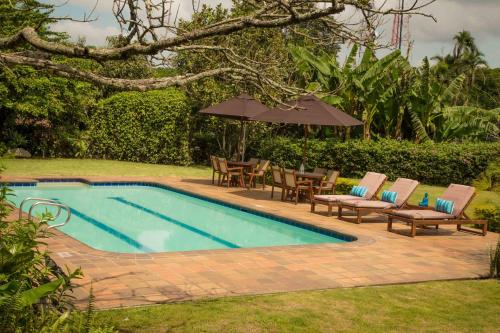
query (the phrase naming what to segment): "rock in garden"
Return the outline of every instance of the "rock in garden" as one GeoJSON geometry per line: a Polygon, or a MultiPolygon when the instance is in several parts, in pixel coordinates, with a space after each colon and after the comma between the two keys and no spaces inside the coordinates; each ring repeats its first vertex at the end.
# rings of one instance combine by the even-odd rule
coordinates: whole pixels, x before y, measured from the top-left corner
{"type": "Polygon", "coordinates": [[[16,158],[31,158],[31,156],[30,152],[22,148],[16,148],[14,149],[10,149],[9,152],[11,154],[16,158]]]}

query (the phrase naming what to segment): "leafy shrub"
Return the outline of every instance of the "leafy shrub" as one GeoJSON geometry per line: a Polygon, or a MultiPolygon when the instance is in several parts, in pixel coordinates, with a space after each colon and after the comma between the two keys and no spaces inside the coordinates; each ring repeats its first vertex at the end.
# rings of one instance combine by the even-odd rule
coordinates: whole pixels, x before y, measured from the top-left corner
{"type": "Polygon", "coordinates": [[[43,240],[51,236],[47,228],[47,223],[51,217],[48,213],[42,215],[40,219],[36,221],[17,220],[7,222],[6,219],[12,210],[7,201],[10,192],[4,185],[0,190],[0,332],[4,333],[19,332],[27,333],[52,332],[84,333],[93,332],[112,333],[113,329],[109,327],[96,325],[91,315],[93,308],[89,301],[89,307],[86,315],[80,312],[71,312],[73,308],[72,299],[69,293],[73,285],[72,280],[83,275],[79,269],[65,273],[51,260],[49,254],[45,249],[43,240]]]}
{"type": "Polygon", "coordinates": [[[500,279],[500,237],[497,242],[496,247],[490,249],[490,277],[500,279]]]}
{"type": "Polygon", "coordinates": [[[495,232],[500,232],[500,207],[493,205],[481,205],[483,206],[476,207],[474,212],[477,219],[488,220],[488,230],[495,232]]]}
{"type": "Polygon", "coordinates": [[[183,93],[175,89],[167,89],[162,91],[137,92],[127,92],[119,93],[101,101],[96,112],[92,118],[89,139],[88,153],[89,157],[132,161],[137,162],[164,163],[186,165],[190,163],[189,142],[189,106],[183,93]]]}
{"type": "MultiPolygon", "coordinates": [[[[339,142],[331,140],[322,141],[314,139],[308,141],[308,150],[307,169],[315,166],[339,170],[343,177],[361,178],[368,171],[380,172],[385,174],[392,180],[401,177],[413,178],[427,184],[446,185],[451,183],[470,184],[480,174],[487,169],[489,163],[496,159],[500,154],[500,143],[466,143],[462,144],[450,143],[433,143],[417,144],[406,141],[391,140],[367,141],[353,140],[345,142],[339,142]]],[[[302,155],[302,141],[281,137],[264,140],[258,149],[259,157],[269,159],[278,165],[297,168],[301,161],[302,155]]]]}
{"type": "Polygon", "coordinates": [[[484,190],[499,192],[500,190],[500,158],[491,163],[485,171],[475,180],[474,180],[473,184],[477,189],[484,190]]]}
{"type": "Polygon", "coordinates": [[[335,194],[349,194],[353,186],[357,185],[359,181],[355,180],[342,178],[339,178],[337,181],[335,190],[335,194]]]}

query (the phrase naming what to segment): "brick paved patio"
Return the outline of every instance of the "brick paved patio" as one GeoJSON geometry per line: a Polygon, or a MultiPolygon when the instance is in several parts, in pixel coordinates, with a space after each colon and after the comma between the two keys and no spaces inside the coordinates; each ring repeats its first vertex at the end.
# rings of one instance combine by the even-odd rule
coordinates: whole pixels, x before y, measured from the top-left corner
{"type": "MultiPolygon", "coordinates": [[[[484,237],[456,231],[454,227],[443,227],[439,229],[419,229],[416,238],[408,238],[409,228],[403,224],[396,224],[399,233],[387,233],[383,217],[375,215],[367,222],[360,225],[327,217],[319,206],[319,213],[311,213],[309,204],[282,203],[279,199],[270,200],[270,190],[232,188],[228,189],[211,185],[208,180],[198,179],[135,177],[81,177],[90,181],[152,181],[243,206],[356,236],[359,240],[349,243],[271,247],[261,248],[217,250],[148,254],[116,254],[93,249],[58,231],[48,243],[53,258],[61,267],[82,268],[86,276],[77,282],[78,286],[74,293],[78,304],[85,305],[92,282],[97,308],[145,305],[207,297],[254,294],[400,283],[434,280],[477,278],[488,274],[488,250],[497,240],[499,234],[491,233],[484,237]]],[[[3,178],[9,182],[15,179],[3,178]]]]}

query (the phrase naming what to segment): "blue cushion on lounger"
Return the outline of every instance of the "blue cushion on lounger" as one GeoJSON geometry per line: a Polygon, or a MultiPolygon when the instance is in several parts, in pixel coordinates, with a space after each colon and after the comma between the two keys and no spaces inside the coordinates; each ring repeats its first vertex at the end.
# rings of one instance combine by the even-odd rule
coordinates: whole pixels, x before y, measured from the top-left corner
{"type": "Polygon", "coordinates": [[[381,199],[382,201],[391,203],[395,203],[397,198],[398,193],[397,192],[389,191],[385,190],[387,191],[383,191],[381,199]]]}
{"type": "Polygon", "coordinates": [[[360,197],[364,197],[364,196],[367,192],[368,189],[366,187],[362,186],[353,186],[353,187],[350,193],[351,195],[360,197]]]}
{"type": "Polygon", "coordinates": [[[448,214],[452,214],[454,209],[454,202],[450,200],[440,199],[442,198],[437,198],[436,203],[435,210],[439,212],[447,213],[448,214]]]}

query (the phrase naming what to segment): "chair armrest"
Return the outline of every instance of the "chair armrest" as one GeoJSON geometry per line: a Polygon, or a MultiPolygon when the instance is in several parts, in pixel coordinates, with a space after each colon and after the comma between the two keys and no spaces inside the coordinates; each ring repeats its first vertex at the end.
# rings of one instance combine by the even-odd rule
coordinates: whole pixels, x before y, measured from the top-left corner
{"type": "Polygon", "coordinates": [[[303,180],[301,181],[296,181],[296,184],[301,184],[312,185],[312,181],[310,180],[303,180]]]}
{"type": "Polygon", "coordinates": [[[243,169],[243,167],[230,167],[232,168],[227,168],[228,171],[242,171],[243,169]]]}

